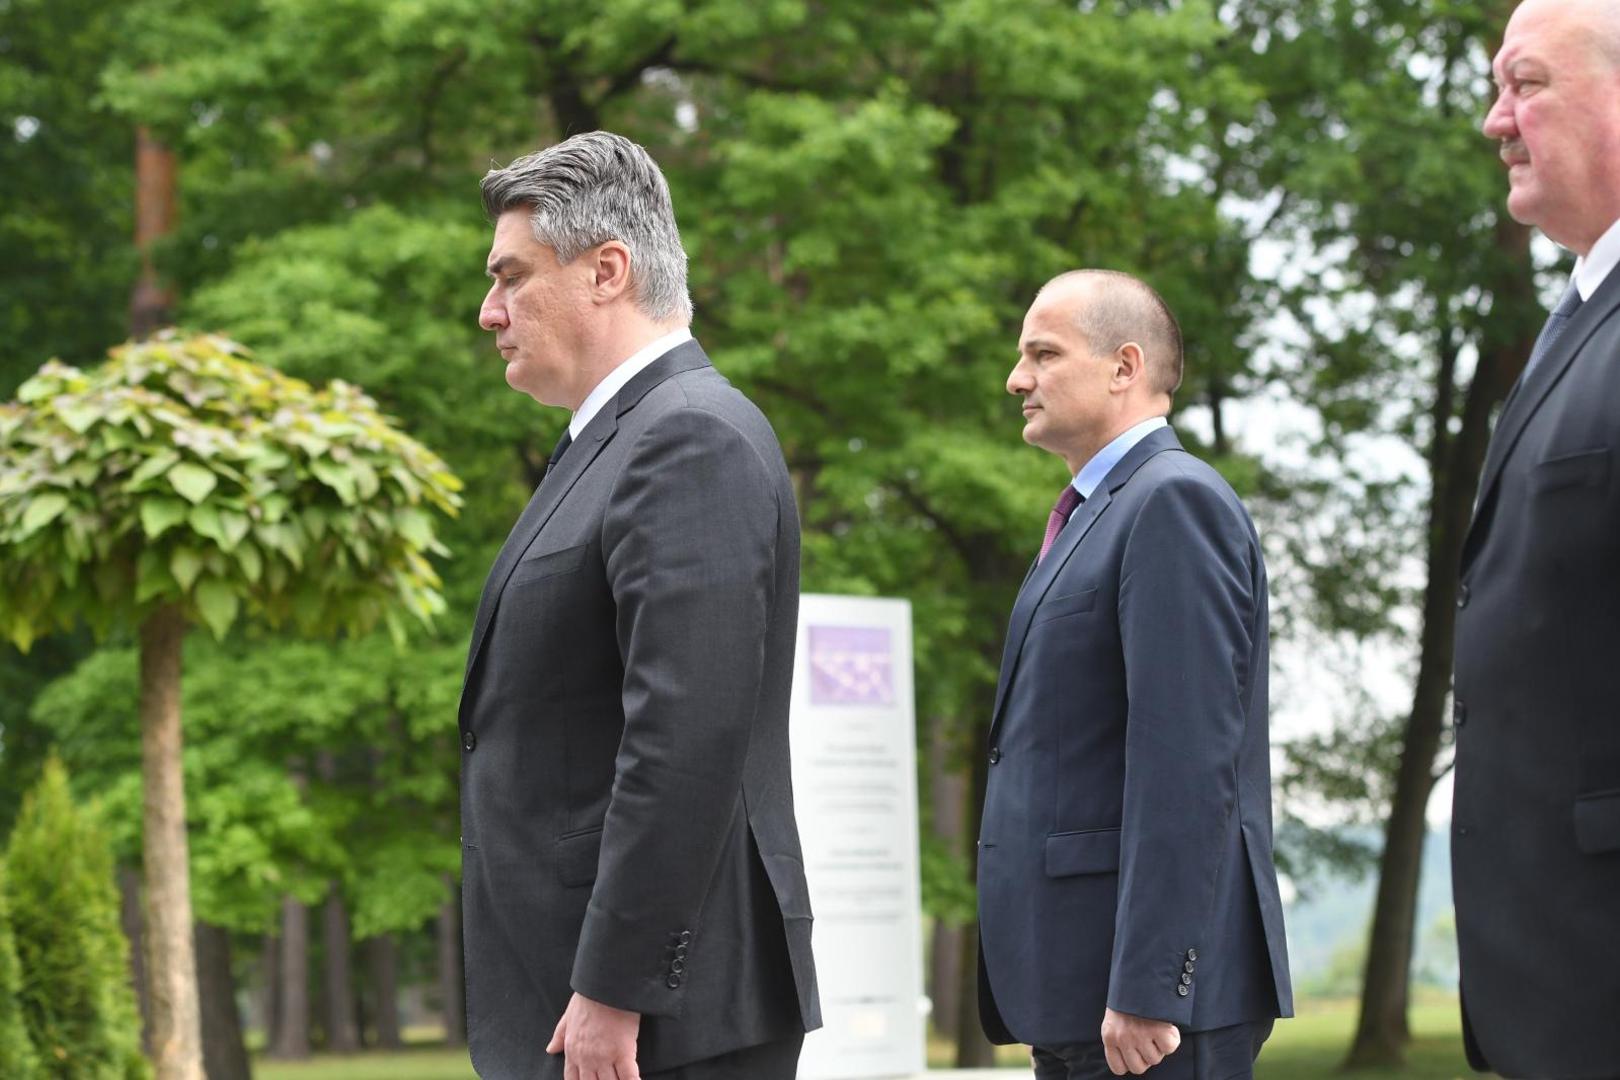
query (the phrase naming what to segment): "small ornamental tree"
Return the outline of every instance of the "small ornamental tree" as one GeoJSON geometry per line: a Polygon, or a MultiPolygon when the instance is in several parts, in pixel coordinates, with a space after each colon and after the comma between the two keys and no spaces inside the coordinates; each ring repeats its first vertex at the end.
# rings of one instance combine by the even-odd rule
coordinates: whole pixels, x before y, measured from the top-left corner
{"type": "Polygon", "coordinates": [[[460,484],[438,457],[396,429],[359,388],[336,381],[322,391],[249,360],[243,347],[215,336],[182,337],[172,332],[112,350],[110,362],[88,373],[52,360],[20,388],[17,402],[0,406],[0,633],[25,650],[39,635],[84,621],[100,634],[119,624],[136,628],[140,651],[144,863],[153,1048],[160,1080],[202,1080],[181,759],[180,692],[182,638],[189,624],[200,622],[221,638],[243,614],[312,634],[367,631],[381,621],[402,641],[408,615],[426,622],[444,607],[429,553],[445,554],[434,533],[434,511],[456,514],[460,484]]]}
{"type": "Polygon", "coordinates": [[[20,968],[8,913],[4,863],[0,860],[0,1075],[15,1080],[32,1080],[39,1075],[39,1063],[22,1013],[20,968]]]}
{"type": "Polygon", "coordinates": [[[120,924],[111,845],[96,816],[73,804],[65,769],[53,758],[27,800],[8,844],[4,890],[23,976],[18,1001],[38,1057],[39,1075],[62,1080],[141,1080],[151,1073],[141,1054],[139,1018],[128,974],[127,945],[120,924]]]}

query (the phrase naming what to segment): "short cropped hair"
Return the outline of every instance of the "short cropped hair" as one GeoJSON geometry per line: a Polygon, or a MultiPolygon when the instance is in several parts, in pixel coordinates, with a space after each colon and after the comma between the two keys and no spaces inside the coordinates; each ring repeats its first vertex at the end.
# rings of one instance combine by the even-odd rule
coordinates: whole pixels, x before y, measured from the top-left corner
{"type": "Polygon", "coordinates": [[[560,263],[567,264],[587,249],[611,240],[622,242],[630,253],[630,280],[636,306],[652,320],[691,322],[692,306],[687,284],[687,260],[676,225],[669,188],[660,169],[643,147],[621,136],[602,130],[574,136],[487,173],[480,182],[484,209],[492,220],[516,208],[529,207],[534,240],[553,249],[560,263]]]}
{"type": "Polygon", "coordinates": [[[1061,284],[1088,284],[1091,291],[1087,302],[1079,306],[1076,316],[1077,326],[1094,353],[1111,355],[1129,341],[1140,345],[1146,358],[1148,375],[1154,389],[1171,396],[1180,388],[1184,372],[1183,341],[1178,321],[1159,293],[1141,279],[1116,270],[1082,269],[1062,273],[1043,286],[1041,293],[1061,284]]]}

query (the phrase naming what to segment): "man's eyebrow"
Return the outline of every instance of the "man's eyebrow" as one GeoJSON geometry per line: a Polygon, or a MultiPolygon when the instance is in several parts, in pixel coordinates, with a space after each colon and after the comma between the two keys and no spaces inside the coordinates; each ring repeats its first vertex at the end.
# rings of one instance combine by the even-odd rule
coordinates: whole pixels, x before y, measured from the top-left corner
{"type": "Polygon", "coordinates": [[[1539,62],[1532,57],[1524,57],[1520,56],[1513,59],[1502,65],[1500,75],[1493,74],[1493,80],[1500,84],[1504,77],[1509,78],[1517,77],[1525,67],[1536,68],[1540,66],[1539,62]]]}
{"type": "Polygon", "coordinates": [[[1055,348],[1054,341],[1045,337],[1035,336],[1021,342],[1019,347],[1021,352],[1031,352],[1043,348],[1055,348]]]}
{"type": "Polygon", "coordinates": [[[506,255],[498,258],[486,266],[486,276],[493,278],[509,267],[520,264],[514,256],[506,255]]]}

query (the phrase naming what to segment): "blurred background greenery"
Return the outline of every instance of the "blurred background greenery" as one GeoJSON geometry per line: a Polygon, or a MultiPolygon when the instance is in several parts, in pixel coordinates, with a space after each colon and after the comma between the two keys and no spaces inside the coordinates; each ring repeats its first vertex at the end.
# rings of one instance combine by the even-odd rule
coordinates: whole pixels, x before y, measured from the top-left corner
{"type": "MultiPolygon", "coordinates": [[[[1557,259],[1503,216],[1496,153],[1476,131],[1490,92],[1487,58],[1512,6],[1504,0],[510,0],[0,0],[0,401],[53,356],[83,367],[160,321],[231,335],[264,362],[312,382],[354,381],[466,482],[462,514],[441,529],[446,614],[400,649],[381,636],[315,644],[250,626],[186,644],[185,765],[199,969],[205,1000],[238,1005],[205,1024],[211,1077],[246,1075],[249,1040],[274,1061],[401,1046],[405,1029],[460,1043],[454,712],[470,619],[488,564],[537,480],[565,417],[510,392],[476,322],[488,236],[476,186],[484,170],[571,133],[607,126],[644,143],[666,170],[691,259],[697,333],[722,371],[764,407],[780,434],[802,502],[806,590],[902,596],[914,605],[930,991],[941,1061],[990,1064],[972,1012],[972,858],[984,734],[1005,619],[1063,470],[1025,445],[1004,383],[1024,307],[1047,277],[1080,264],[1139,272],[1163,293],[1184,324],[1189,370],[1174,418],[1185,440],[1218,464],[1256,511],[1272,562],[1274,634],[1331,678],[1342,656],[1375,655],[1399,690],[1393,707],[1352,670],[1327,700],[1275,702],[1311,716],[1277,754],[1282,867],[1303,899],[1358,892],[1347,936],[1299,979],[1335,1003],[1279,1029],[1265,1076],[1317,1075],[1345,1060],[1431,1077],[1461,1073],[1451,1005],[1413,998],[1413,953],[1445,915],[1421,903],[1430,792],[1445,770],[1453,569],[1489,422],[1541,320],[1539,279],[1557,259]]],[[[134,636],[128,629],[99,641],[80,631],[0,653],[0,837],[54,751],[117,857],[123,932],[139,935],[139,783],[134,636]]],[[[350,1058],[329,1072],[261,1063],[262,1076],[365,1075],[350,1058]]],[[[1455,981],[1441,947],[1414,974],[1443,988],[1455,981]]]]}

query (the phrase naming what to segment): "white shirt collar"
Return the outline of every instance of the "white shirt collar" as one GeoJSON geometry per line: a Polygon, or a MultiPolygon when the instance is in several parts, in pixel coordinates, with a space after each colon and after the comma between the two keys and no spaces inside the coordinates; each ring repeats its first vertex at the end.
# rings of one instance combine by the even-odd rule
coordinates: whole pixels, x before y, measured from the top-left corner
{"type": "Polygon", "coordinates": [[[1598,240],[1587,254],[1577,259],[1572,276],[1583,302],[1589,299],[1620,261],[1620,220],[1616,220],[1598,240]]]}
{"type": "Polygon", "coordinates": [[[693,338],[689,328],[682,327],[649,343],[611,370],[591,391],[573,415],[568,427],[571,437],[576,439],[597,413],[610,400],[637,374],[670,350],[693,338]]]}

